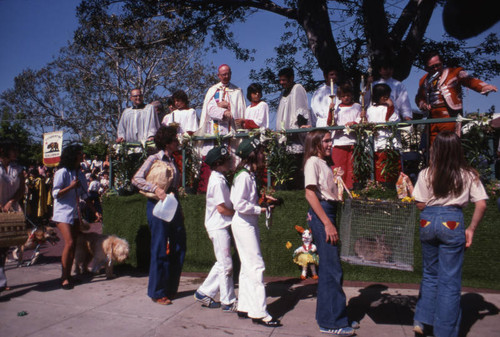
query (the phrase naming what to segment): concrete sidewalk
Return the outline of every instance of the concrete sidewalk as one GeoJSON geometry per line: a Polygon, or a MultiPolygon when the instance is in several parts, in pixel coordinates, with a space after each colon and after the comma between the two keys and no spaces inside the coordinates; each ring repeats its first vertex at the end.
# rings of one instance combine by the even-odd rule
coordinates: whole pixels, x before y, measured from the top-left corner
{"type": "MultiPolygon", "coordinates": [[[[147,275],[124,273],[114,280],[106,280],[103,275],[87,280],[70,291],[59,289],[60,265],[55,258],[45,257],[39,263],[29,267],[17,268],[14,262],[7,262],[7,276],[11,289],[0,294],[0,336],[7,336],[211,336],[325,336],[319,332],[315,321],[316,291],[316,282],[309,280],[301,282],[296,279],[267,279],[268,310],[282,319],[283,327],[273,329],[253,324],[250,319],[239,319],[235,313],[224,313],[219,309],[202,308],[193,298],[193,293],[204,278],[194,274],[183,274],[178,295],[171,306],[163,306],[153,303],[146,295],[147,275]],[[17,314],[24,311],[28,314],[22,317],[17,314]]],[[[356,284],[348,283],[345,289],[353,315],[360,319],[361,327],[358,331],[358,336],[414,336],[411,324],[418,289],[403,289],[374,284],[356,284]]],[[[465,303],[463,326],[464,336],[500,336],[500,317],[497,312],[500,305],[500,294],[492,292],[464,292],[463,299],[465,303]]]]}

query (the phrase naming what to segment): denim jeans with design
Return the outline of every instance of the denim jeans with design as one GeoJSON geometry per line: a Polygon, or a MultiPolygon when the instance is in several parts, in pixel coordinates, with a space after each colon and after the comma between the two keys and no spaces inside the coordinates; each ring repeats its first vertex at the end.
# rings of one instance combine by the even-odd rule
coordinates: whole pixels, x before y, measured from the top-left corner
{"type": "Polygon", "coordinates": [[[461,281],[465,244],[465,228],[463,214],[460,208],[449,206],[428,206],[420,213],[420,240],[422,245],[423,267],[423,275],[414,320],[434,327],[434,336],[439,337],[447,337],[458,336],[461,317],[460,301],[461,295],[461,281]]]}

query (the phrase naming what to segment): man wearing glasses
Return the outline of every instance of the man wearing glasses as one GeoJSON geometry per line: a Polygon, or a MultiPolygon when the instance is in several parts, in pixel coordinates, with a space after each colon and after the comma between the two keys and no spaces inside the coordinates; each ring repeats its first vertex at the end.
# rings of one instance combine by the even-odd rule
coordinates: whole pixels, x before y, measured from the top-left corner
{"type": "Polygon", "coordinates": [[[138,142],[144,144],[149,140],[153,139],[159,126],[159,121],[153,105],[149,104],[144,104],[144,98],[141,89],[136,88],[131,90],[130,95],[130,100],[134,106],[125,109],[119,122],[116,143],[126,142],[131,143],[138,142]]]}
{"type": "MultiPolygon", "coordinates": [[[[462,85],[482,94],[487,94],[492,91],[497,91],[496,87],[471,76],[461,67],[444,67],[442,59],[438,52],[432,51],[426,55],[425,59],[426,69],[429,72],[421,78],[419,84],[419,88],[415,100],[417,105],[421,110],[429,112],[429,118],[444,118],[455,117],[463,112],[462,101],[462,85]]],[[[454,122],[449,123],[439,123],[430,125],[431,145],[438,132],[446,130],[458,132],[457,127],[454,122]]]]}

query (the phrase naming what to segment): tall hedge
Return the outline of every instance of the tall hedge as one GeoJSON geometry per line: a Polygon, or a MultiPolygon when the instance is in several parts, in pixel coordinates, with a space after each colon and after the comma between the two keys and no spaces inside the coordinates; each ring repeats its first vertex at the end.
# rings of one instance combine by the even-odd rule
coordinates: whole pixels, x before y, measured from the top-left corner
{"type": "MultiPolygon", "coordinates": [[[[265,227],[265,217],[261,216],[259,220],[262,253],[266,266],[266,276],[300,276],[300,269],[292,260],[292,253],[301,243],[301,238],[294,228],[295,225],[307,226],[306,217],[308,207],[303,191],[280,191],[276,195],[284,199],[284,204],[274,209],[271,229],[265,227]],[[288,241],[293,245],[289,250],[285,245],[288,241]]],[[[149,246],[150,234],[146,218],[146,198],[138,194],[130,196],[115,196],[107,197],[103,200],[104,220],[103,233],[115,234],[128,240],[131,250],[128,262],[131,266],[144,270],[148,270],[149,260],[149,246]]],[[[498,240],[500,229],[499,213],[494,200],[490,200],[484,219],[475,234],[473,246],[466,251],[462,285],[467,286],[500,289],[500,265],[497,260],[500,255],[500,246],[498,240]]],[[[212,245],[207,235],[204,225],[205,195],[190,195],[180,200],[183,208],[187,233],[187,253],[183,271],[208,272],[215,260],[212,245]]],[[[421,278],[421,252],[418,237],[418,222],[415,218],[415,270],[411,272],[371,267],[343,264],[345,279],[378,282],[419,283],[421,278]]],[[[470,222],[474,205],[469,205],[465,210],[466,224],[470,222]]]]}

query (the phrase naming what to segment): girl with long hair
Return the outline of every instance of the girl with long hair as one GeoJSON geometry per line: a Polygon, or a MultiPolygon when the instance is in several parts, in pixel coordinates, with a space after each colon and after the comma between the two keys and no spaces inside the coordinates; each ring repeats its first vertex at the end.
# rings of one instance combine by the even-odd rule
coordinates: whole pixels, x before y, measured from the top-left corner
{"type": "Polygon", "coordinates": [[[354,330],[349,324],[346,309],[346,297],[342,287],[343,272],[341,266],[338,246],[339,236],[336,226],[336,218],[337,206],[339,199],[338,190],[331,167],[327,162],[330,158],[332,149],[332,140],[330,132],[325,129],[318,129],[308,133],[306,138],[304,156],[305,196],[310,206],[308,214],[308,224],[312,231],[315,243],[317,247],[320,261],[319,275],[317,294],[316,319],[322,333],[344,336],[354,335],[354,330]]]}
{"type": "MultiPolygon", "coordinates": [[[[62,269],[61,284],[62,288],[66,290],[72,289],[75,281],[71,277],[71,272],[74,256],[76,240],[80,229],[79,198],[88,199],[88,188],[86,179],[80,168],[80,164],[83,160],[83,154],[82,147],[76,144],[72,144],[64,148],[62,152],[59,167],[54,176],[54,180],[52,194],[54,198],[53,214],[52,221],[56,222],[59,229],[64,240],[64,246],[61,258],[62,269]]],[[[90,202],[86,204],[93,210],[94,209],[90,202]]],[[[96,214],[97,218],[100,215],[96,214]]]]}
{"type": "Polygon", "coordinates": [[[258,192],[255,174],[265,166],[265,156],[263,147],[257,138],[249,138],[242,141],[235,153],[242,159],[237,167],[233,182],[233,186],[230,193],[230,198],[235,212],[232,221],[231,227],[241,263],[239,279],[239,289],[237,309],[239,317],[251,317],[254,323],[270,327],[276,327],[281,325],[279,321],[271,316],[267,311],[265,287],[263,280],[265,265],[262,257],[260,245],[260,236],[258,224],[258,216],[266,210],[258,205],[258,192]]]}
{"type": "Polygon", "coordinates": [[[422,246],[423,268],[423,275],[414,318],[414,331],[421,334],[432,325],[435,337],[452,336],[458,336],[461,317],[460,303],[461,291],[461,275],[465,249],[471,246],[473,239],[474,233],[485,212],[487,195],[477,172],[468,165],[464,157],[463,151],[459,137],[451,131],[443,131],[437,135],[432,145],[430,155],[430,165],[420,173],[413,194],[420,210],[420,239],[422,246]],[[470,224],[466,229],[462,210],[469,202],[475,203],[475,209],[470,224]]]}

